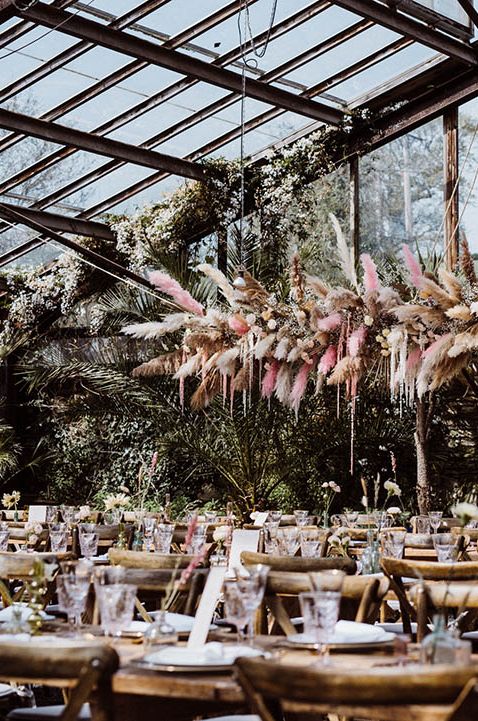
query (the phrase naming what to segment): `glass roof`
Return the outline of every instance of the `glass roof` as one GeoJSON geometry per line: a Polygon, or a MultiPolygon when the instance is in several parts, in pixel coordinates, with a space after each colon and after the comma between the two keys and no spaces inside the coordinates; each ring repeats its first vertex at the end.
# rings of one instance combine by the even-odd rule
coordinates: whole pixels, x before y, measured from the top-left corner
{"type": "MultiPolygon", "coordinates": [[[[111,24],[140,43],[164,45],[193,60],[241,75],[243,64],[241,42],[247,45],[246,76],[290,95],[307,97],[339,112],[347,111],[421,71],[422,65],[447,58],[414,37],[376,24],[366,13],[359,15],[328,0],[278,0],[274,15],[274,0],[162,0],[143,2],[136,0],[42,0],[33,9],[50,5],[74,16],[53,29],[12,17],[0,27],[0,108],[132,145],[144,147],[179,158],[238,157],[241,109],[238,93],[175,69],[149,64],[146,60],[67,34],[76,16],[103,28],[111,24]],[[251,52],[250,35],[261,57],[251,52]],[[264,54],[264,40],[270,39],[264,54]]],[[[0,201],[99,221],[103,212],[129,212],[145,203],[156,202],[184,181],[182,177],[85,150],[70,148],[43,138],[22,137],[0,127],[0,201]]],[[[316,129],[321,121],[249,96],[245,102],[245,151],[250,156],[310,126],[316,129]]],[[[411,5],[421,5],[464,26],[468,24],[458,0],[406,0],[408,16],[417,18],[411,5]]],[[[0,257],[20,240],[18,234],[0,228],[0,257]]],[[[465,47],[464,35],[459,40],[453,26],[448,36],[465,47]]],[[[35,234],[27,230],[20,242],[35,234]]]]}

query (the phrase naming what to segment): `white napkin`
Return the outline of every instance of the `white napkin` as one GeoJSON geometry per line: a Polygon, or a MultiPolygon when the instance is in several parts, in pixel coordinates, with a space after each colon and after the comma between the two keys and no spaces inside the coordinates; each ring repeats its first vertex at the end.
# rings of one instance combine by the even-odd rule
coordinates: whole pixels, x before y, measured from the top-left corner
{"type": "Polygon", "coordinates": [[[219,665],[229,666],[233,664],[236,659],[242,656],[257,656],[262,655],[261,651],[250,647],[225,644],[217,642],[211,642],[196,648],[170,646],[145,657],[146,662],[161,665],[184,666],[206,666],[219,665]]]}
{"type": "MultiPolygon", "coordinates": [[[[0,622],[9,622],[13,620],[13,613],[12,608],[13,607],[9,606],[0,610],[0,622]]],[[[22,622],[27,621],[32,613],[31,609],[25,604],[21,604],[22,607],[21,612],[21,618],[22,622]]],[[[40,614],[43,620],[50,620],[55,617],[48,614],[41,610],[40,614]]]]}

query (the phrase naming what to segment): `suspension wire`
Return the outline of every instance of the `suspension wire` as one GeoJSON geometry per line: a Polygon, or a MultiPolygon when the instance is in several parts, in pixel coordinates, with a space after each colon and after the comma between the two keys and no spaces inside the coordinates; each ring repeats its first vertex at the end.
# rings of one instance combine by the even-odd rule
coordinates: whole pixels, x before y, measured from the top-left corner
{"type": "MultiPolygon", "coordinates": [[[[78,15],[85,8],[82,8],[71,14],[65,19],[36,38],[25,44],[17,48],[13,49],[4,55],[0,56],[0,60],[3,60],[13,54],[18,53],[43,39],[68,23],[78,15]]],[[[16,2],[12,2],[18,10],[27,9],[36,3],[32,2],[24,8],[18,6],[16,2]]],[[[88,0],[85,6],[90,6],[95,0],[88,0]]],[[[31,30],[35,30],[35,26],[31,29],[31,30]]]]}
{"type": "Polygon", "coordinates": [[[239,232],[239,266],[243,270],[244,259],[244,232],[245,210],[245,128],[246,104],[246,69],[257,69],[258,65],[257,58],[263,58],[269,46],[270,38],[276,15],[278,0],[273,0],[266,38],[260,51],[255,42],[251,24],[249,0],[242,0],[237,19],[240,53],[242,62],[241,85],[240,116],[240,209],[239,232]],[[248,58],[248,44],[252,50],[255,58],[248,58]]]}

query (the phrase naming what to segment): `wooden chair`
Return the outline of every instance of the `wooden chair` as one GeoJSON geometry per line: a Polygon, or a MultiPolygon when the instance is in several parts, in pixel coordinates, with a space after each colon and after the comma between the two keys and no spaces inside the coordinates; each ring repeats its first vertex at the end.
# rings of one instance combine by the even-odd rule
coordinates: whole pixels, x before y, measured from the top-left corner
{"type": "Polygon", "coordinates": [[[432,618],[434,613],[439,612],[447,614],[451,611],[456,612],[456,621],[461,631],[469,630],[471,626],[478,616],[478,584],[455,581],[453,582],[439,582],[418,584],[409,590],[408,595],[416,610],[418,629],[417,636],[423,637],[429,633],[428,623],[432,618]]]}
{"type": "MultiPolygon", "coordinates": [[[[123,582],[137,586],[137,609],[145,620],[151,620],[145,608],[144,603],[152,610],[160,607],[160,603],[166,592],[170,590],[173,583],[180,580],[181,569],[173,569],[133,568],[129,567],[123,582]]],[[[196,569],[191,574],[187,581],[181,584],[179,591],[168,610],[189,615],[195,614],[200,596],[203,590],[208,573],[208,569],[196,569]]],[[[93,623],[97,623],[99,614],[96,599],[93,614],[93,623]]]]}
{"type": "Polygon", "coordinates": [[[90,646],[80,645],[65,647],[27,643],[11,645],[2,643],[0,657],[0,678],[6,680],[23,684],[30,682],[48,681],[48,685],[68,686],[74,683],[66,706],[15,709],[7,717],[9,721],[48,721],[59,718],[63,721],[74,721],[78,718],[91,718],[95,721],[114,721],[114,711],[111,678],[119,666],[118,656],[112,648],[102,643],[95,643],[90,646]],[[91,700],[91,716],[85,705],[91,700]]]}
{"type": "MultiPolygon", "coordinates": [[[[279,572],[274,570],[269,573],[265,590],[263,607],[270,612],[273,622],[271,626],[272,632],[279,628],[286,636],[297,632],[289,617],[298,609],[297,599],[299,593],[313,590],[308,573],[279,572]],[[290,606],[293,601],[292,611],[287,612],[285,602],[290,606]]],[[[372,623],[377,619],[382,601],[389,588],[389,581],[385,578],[377,578],[362,576],[346,576],[343,583],[340,617],[359,622],[372,623]]],[[[262,631],[266,628],[263,614],[260,618],[262,631]]]]}
{"type": "MultiPolygon", "coordinates": [[[[15,601],[20,600],[25,592],[24,583],[31,575],[36,561],[41,560],[48,563],[58,563],[62,561],[70,560],[74,557],[70,554],[34,553],[22,553],[0,552],[0,578],[11,591],[15,588],[15,592],[13,596],[15,601]]],[[[45,606],[49,601],[53,594],[54,586],[53,582],[49,584],[48,592],[44,597],[45,606]]]]}
{"type": "Polygon", "coordinates": [[[247,551],[241,553],[241,563],[246,566],[251,565],[261,564],[269,566],[271,569],[279,571],[302,572],[317,571],[331,569],[339,569],[350,575],[355,574],[357,566],[355,561],[349,558],[336,557],[322,558],[304,558],[297,556],[278,556],[267,554],[247,551]]]}
{"type": "Polygon", "coordinates": [[[436,721],[471,721],[478,712],[478,694],[476,688],[477,669],[473,666],[458,668],[449,666],[431,667],[415,667],[409,671],[401,667],[350,668],[344,671],[336,664],[332,667],[322,669],[308,665],[288,665],[267,660],[243,657],[236,661],[237,675],[253,711],[263,721],[282,721],[283,717],[300,718],[305,717],[319,719],[325,714],[333,714],[341,717],[375,719],[382,721],[409,721],[421,718],[436,721]]]}
{"type": "MultiPolygon", "coordinates": [[[[120,529],[119,525],[110,525],[92,524],[94,527],[94,532],[98,534],[98,553],[101,554],[108,550],[117,542],[120,529]]],[[[74,554],[80,556],[79,531],[77,526],[72,527],[72,548],[74,554]]],[[[134,527],[131,525],[124,525],[124,531],[126,538],[126,543],[129,549],[132,543],[134,527]]]]}
{"type": "Polygon", "coordinates": [[[463,562],[450,564],[427,561],[411,561],[383,557],[381,564],[384,572],[390,579],[391,588],[399,600],[404,632],[411,634],[411,620],[419,622],[417,633],[417,641],[421,641],[427,631],[427,625],[423,617],[418,621],[416,608],[411,604],[404,585],[403,578],[416,578],[417,582],[436,581],[444,581],[448,583],[456,581],[469,581],[478,580],[478,562],[463,562]]]}
{"type": "MultiPolygon", "coordinates": [[[[8,544],[11,549],[13,546],[22,547],[22,546],[26,547],[27,541],[27,535],[25,529],[25,524],[20,522],[9,522],[9,539],[8,544]]],[[[35,551],[43,552],[46,551],[48,543],[48,529],[44,527],[34,547],[35,551]]]]}
{"type": "MultiPolygon", "coordinates": [[[[152,569],[164,569],[186,568],[193,559],[192,555],[173,553],[167,554],[163,554],[140,551],[123,550],[115,548],[109,548],[108,555],[109,560],[112,565],[120,565],[129,568],[152,569]]],[[[207,565],[206,562],[200,565],[207,565]]]]}

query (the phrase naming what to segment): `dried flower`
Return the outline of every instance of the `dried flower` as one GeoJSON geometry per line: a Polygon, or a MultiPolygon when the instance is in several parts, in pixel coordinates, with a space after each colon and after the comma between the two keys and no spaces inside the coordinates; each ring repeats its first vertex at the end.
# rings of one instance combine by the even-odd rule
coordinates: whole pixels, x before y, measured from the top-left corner
{"type": "Polygon", "coordinates": [[[112,510],[118,508],[124,508],[128,506],[130,502],[130,498],[124,493],[119,493],[117,494],[111,494],[106,497],[104,501],[105,509],[107,511],[112,510]]]}
{"type": "Polygon", "coordinates": [[[394,482],[389,480],[384,483],[384,488],[387,492],[387,497],[394,496],[400,497],[402,493],[401,489],[400,488],[397,483],[394,482]]]}

